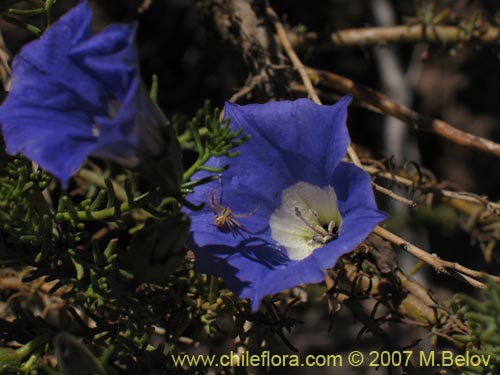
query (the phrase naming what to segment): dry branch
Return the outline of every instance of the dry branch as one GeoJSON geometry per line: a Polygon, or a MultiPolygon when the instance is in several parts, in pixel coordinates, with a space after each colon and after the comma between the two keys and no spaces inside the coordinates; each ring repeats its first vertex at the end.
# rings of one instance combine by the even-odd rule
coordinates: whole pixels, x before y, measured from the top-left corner
{"type": "Polygon", "coordinates": [[[467,282],[471,285],[478,288],[485,288],[485,284],[476,280],[486,277],[500,284],[500,277],[467,268],[457,263],[444,260],[433,254],[427,252],[410,243],[398,236],[379,226],[374,229],[374,233],[394,244],[400,247],[405,251],[435,268],[437,272],[447,273],[457,278],[467,282]]]}
{"type": "Polygon", "coordinates": [[[0,32],[0,79],[3,85],[5,92],[10,90],[12,74],[11,69],[9,64],[11,59],[11,55],[6,46],[4,42],[2,34],[0,32]]]}
{"type": "Polygon", "coordinates": [[[440,120],[431,118],[425,115],[418,113],[407,107],[399,104],[395,102],[383,94],[372,89],[358,84],[347,78],[327,71],[311,68],[307,68],[309,75],[318,85],[322,85],[345,94],[350,94],[356,99],[375,107],[387,114],[397,118],[404,122],[411,124],[415,129],[437,135],[461,146],[473,149],[499,157],[500,157],[500,144],[494,142],[479,136],[468,133],[455,128],[447,122],[440,120]]]}
{"type": "Polygon", "coordinates": [[[500,36],[500,28],[493,26],[489,26],[469,32],[463,28],[457,26],[441,25],[436,25],[431,28],[427,28],[423,25],[400,25],[396,26],[359,28],[342,30],[329,34],[325,35],[315,32],[308,32],[303,34],[295,32],[289,32],[288,35],[293,46],[297,48],[314,45],[319,48],[344,47],[362,47],[378,45],[395,44],[412,44],[424,41],[431,44],[459,43],[473,40],[483,43],[493,43],[497,42],[500,36]]]}
{"type": "Polygon", "coordinates": [[[282,44],[294,66],[299,73],[303,82],[307,89],[312,100],[318,104],[321,104],[321,102],[308,75],[305,67],[295,52],[287,36],[285,29],[279,20],[278,16],[272,8],[268,7],[267,6],[266,11],[274,25],[278,34],[280,41],[282,44]]]}
{"type": "MultiPolygon", "coordinates": [[[[266,7],[266,11],[276,29],[280,41],[294,67],[299,73],[304,84],[312,100],[316,103],[321,105],[322,104],[315,90],[311,80],[307,72],[305,67],[294,50],[289,40],[285,29],[274,10],[270,7],[266,7]]],[[[355,165],[360,166],[362,165],[356,153],[350,144],[347,151],[349,156],[355,165]]]]}

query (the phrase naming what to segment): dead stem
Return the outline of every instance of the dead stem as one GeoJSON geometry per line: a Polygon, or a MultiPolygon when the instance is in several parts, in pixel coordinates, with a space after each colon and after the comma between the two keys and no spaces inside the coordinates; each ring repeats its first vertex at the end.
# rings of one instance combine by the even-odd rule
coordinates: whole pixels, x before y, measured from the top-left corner
{"type": "Polygon", "coordinates": [[[397,194],[391,190],[379,185],[375,183],[372,183],[373,187],[378,191],[388,196],[394,200],[404,204],[410,207],[415,208],[417,205],[417,203],[413,201],[401,196],[397,194]]]}
{"type": "Polygon", "coordinates": [[[455,128],[450,124],[442,120],[434,119],[422,114],[418,113],[407,107],[395,102],[383,94],[372,89],[358,84],[348,78],[326,71],[308,67],[307,71],[316,84],[325,86],[343,93],[352,95],[356,99],[371,105],[377,108],[385,113],[413,126],[417,130],[431,133],[446,139],[458,145],[480,151],[495,156],[500,157],[500,144],[494,142],[482,137],[465,132],[455,128]]]}
{"type": "MultiPolygon", "coordinates": [[[[304,66],[292,46],[289,40],[286,32],[276,13],[271,7],[267,7],[266,11],[274,25],[278,34],[279,39],[282,45],[296,70],[298,71],[311,99],[316,103],[321,105],[322,104],[315,90],[311,80],[304,66]]],[[[362,165],[356,153],[349,144],[347,152],[353,163],[358,166],[362,165]]]]}
{"type": "Polygon", "coordinates": [[[500,36],[500,28],[488,24],[483,30],[475,30],[471,33],[467,33],[463,28],[457,26],[443,25],[435,25],[432,33],[425,33],[425,25],[396,25],[398,26],[374,27],[358,28],[342,30],[334,32],[324,37],[316,32],[309,32],[302,34],[294,32],[289,32],[288,35],[293,46],[298,47],[305,45],[310,46],[312,45],[321,49],[326,49],[334,47],[364,47],[377,45],[398,44],[412,44],[421,42],[425,42],[431,44],[441,44],[466,42],[472,40],[487,44],[496,42],[500,36]]]}
{"type": "Polygon", "coordinates": [[[431,254],[408,242],[402,238],[379,226],[374,229],[374,233],[400,247],[405,251],[428,264],[432,266],[437,272],[446,273],[463,280],[477,288],[485,289],[485,284],[476,280],[486,277],[500,284],[500,277],[467,268],[457,263],[444,260],[435,255],[431,254]]]}

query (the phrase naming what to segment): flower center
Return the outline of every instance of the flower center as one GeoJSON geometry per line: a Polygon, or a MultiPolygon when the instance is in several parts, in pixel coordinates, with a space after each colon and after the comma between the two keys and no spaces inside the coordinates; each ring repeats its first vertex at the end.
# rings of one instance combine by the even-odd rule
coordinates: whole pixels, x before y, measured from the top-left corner
{"type": "Polygon", "coordinates": [[[332,186],[327,186],[323,188],[301,181],[283,191],[281,201],[281,206],[271,214],[269,225],[270,225],[272,238],[286,248],[289,258],[293,260],[301,260],[308,256],[315,250],[336,239],[342,223],[342,219],[338,207],[336,194],[332,186]]]}

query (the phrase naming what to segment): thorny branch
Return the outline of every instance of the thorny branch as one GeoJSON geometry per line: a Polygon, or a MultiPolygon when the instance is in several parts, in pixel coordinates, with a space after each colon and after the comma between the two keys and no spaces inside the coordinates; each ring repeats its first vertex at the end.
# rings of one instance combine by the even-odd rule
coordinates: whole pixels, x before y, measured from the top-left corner
{"type": "MultiPolygon", "coordinates": [[[[439,189],[439,194],[443,197],[460,200],[466,202],[471,203],[475,206],[468,208],[464,213],[471,215],[477,212],[478,209],[483,208],[488,211],[489,215],[498,215],[500,212],[500,204],[490,201],[485,197],[466,192],[460,192],[444,189],[439,189]]],[[[424,185],[419,185],[416,181],[406,177],[401,176],[396,173],[390,173],[383,169],[367,163],[363,160],[362,168],[371,175],[389,180],[412,189],[415,188],[424,189],[431,188],[424,185]]]]}
{"type": "Polygon", "coordinates": [[[410,243],[402,238],[379,226],[374,229],[374,233],[375,233],[401,248],[405,251],[428,264],[434,267],[437,272],[449,274],[452,276],[464,281],[477,288],[485,289],[485,284],[476,280],[477,278],[481,279],[486,275],[496,282],[500,282],[500,277],[489,275],[485,273],[473,270],[454,262],[446,261],[440,258],[436,255],[431,254],[410,243]]]}
{"type": "Polygon", "coordinates": [[[372,160],[362,160],[364,169],[376,179],[383,179],[397,186],[406,188],[412,195],[417,192],[422,195],[416,200],[430,206],[438,202],[444,203],[466,219],[462,226],[479,245],[484,254],[485,260],[489,263],[492,259],[496,247],[500,238],[500,204],[489,201],[487,197],[467,192],[448,190],[448,183],[438,181],[424,169],[418,166],[416,172],[410,172],[405,169],[397,168],[391,165],[387,167],[382,163],[372,160]]]}

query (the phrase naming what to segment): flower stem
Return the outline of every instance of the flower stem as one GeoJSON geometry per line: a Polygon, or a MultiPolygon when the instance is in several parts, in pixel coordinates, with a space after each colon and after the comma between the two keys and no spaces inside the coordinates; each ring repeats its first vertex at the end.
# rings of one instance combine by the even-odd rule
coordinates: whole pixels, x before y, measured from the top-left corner
{"type": "MultiPolygon", "coordinates": [[[[87,181],[99,187],[104,188],[106,187],[105,180],[101,175],[91,170],[81,168],[77,174],[78,176],[87,181]]],[[[121,201],[127,201],[127,195],[125,189],[119,184],[116,181],[112,181],[114,191],[117,198],[121,201]]]]}
{"type": "MultiPolygon", "coordinates": [[[[97,221],[109,219],[115,217],[117,212],[116,207],[111,207],[97,211],[77,211],[75,214],[79,221],[97,221]]],[[[58,213],[55,216],[55,220],[58,222],[62,222],[69,221],[73,219],[73,215],[68,212],[58,213]]],[[[121,212],[126,212],[132,210],[128,202],[124,202],[120,204],[118,211],[121,212]]]]}
{"type": "MultiPolygon", "coordinates": [[[[190,141],[193,139],[192,132],[188,130],[189,131],[186,131],[182,134],[178,136],[178,140],[181,145],[190,141]]],[[[198,130],[199,132],[200,137],[203,137],[208,135],[209,133],[208,129],[205,127],[203,127],[198,130]]]]}
{"type": "Polygon", "coordinates": [[[48,28],[51,24],[51,14],[52,6],[54,5],[55,1],[56,0],[47,0],[45,3],[45,9],[47,26],[48,28]]]}
{"type": "Polygon", "coordinates": [[[43,334],[41,335],[36,337],[32,340],[20,348],[16,350],[17,354],[23,359],[37,348],[43,344],[45,344],[50,339],[50,335],[48,334],[43,334]]]}
{"type": "Polygon", "coordinates": [[[218,295],[218,278],[215,276],[211,275],[210,278],[209,295],[208,299],[208,303],[211,305],[215,303],[217,299],[218,295]]]}
{"type": "Polygon", "coordinates": [[[198,158],[198,159],[183,175],[183,180],[184,182],[188,182],[193,175],[200,170],[201,166],[202,168],[206,162],[210,159],[211,155],[209,152],[206,152],[198,158]]]}

